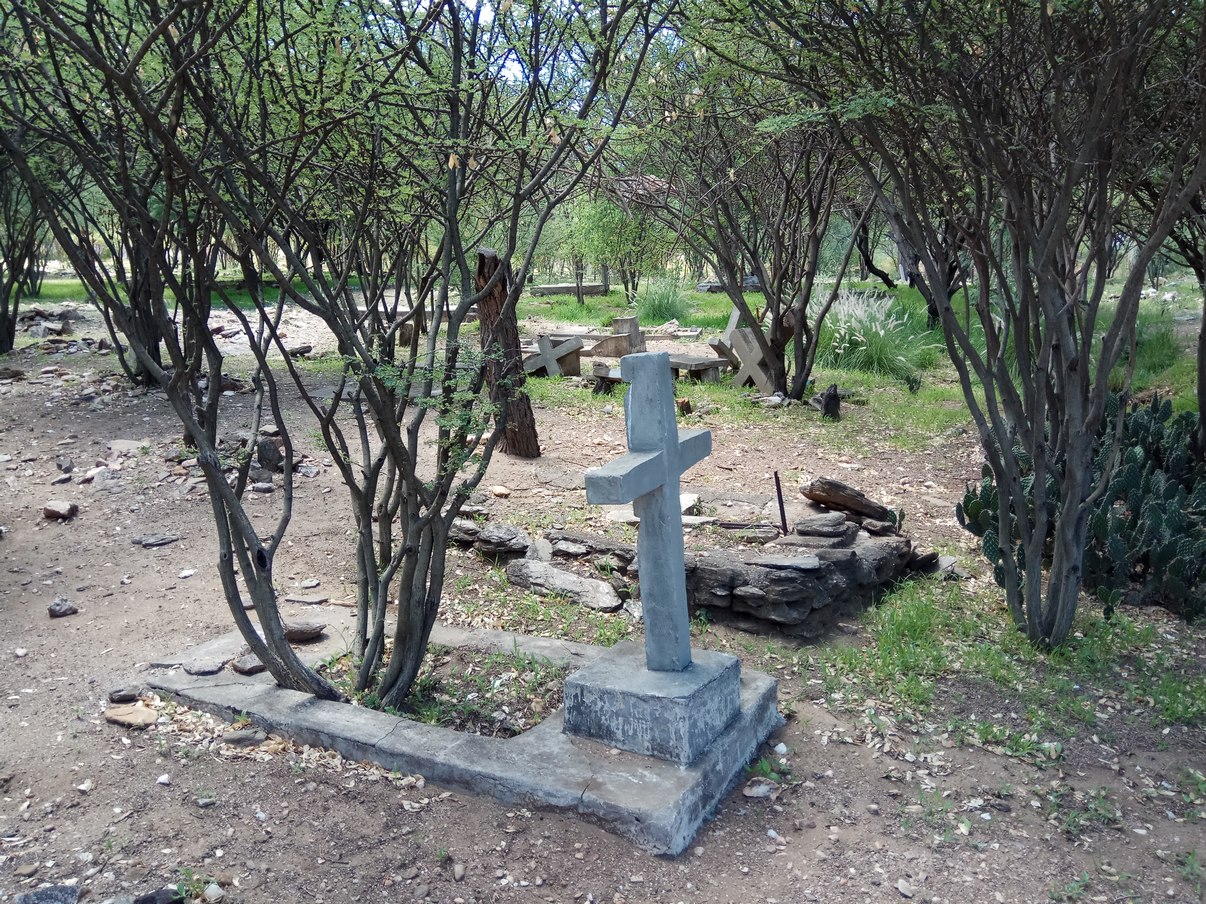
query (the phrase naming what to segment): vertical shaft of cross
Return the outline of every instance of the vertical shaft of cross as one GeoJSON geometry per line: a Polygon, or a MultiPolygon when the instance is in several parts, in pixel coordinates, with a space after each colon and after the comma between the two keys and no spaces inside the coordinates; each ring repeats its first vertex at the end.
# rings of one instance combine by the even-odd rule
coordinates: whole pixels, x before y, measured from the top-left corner
{"type": "Polygon", "coordinates": [[[634,512],[640,520],[637,546],[640,565],[641,594],[644,605],[646,662],[651,671],[682,671],[691,665],[689,625],[684,569],[684,545],[680,503],[680,455],[672,379],[666,354],[627,355],[620,360],[622,377],[631,384],[625,398],[627,437],[631,452],[661,452],[662,471],[657,488],[633,500],[634,512]]]}

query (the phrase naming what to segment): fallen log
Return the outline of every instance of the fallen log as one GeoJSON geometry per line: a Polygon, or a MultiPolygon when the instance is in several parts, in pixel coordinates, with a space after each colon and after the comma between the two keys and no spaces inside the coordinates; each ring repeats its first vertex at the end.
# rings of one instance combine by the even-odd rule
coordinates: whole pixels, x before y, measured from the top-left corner
{"type": "Polygon", "coordinates": [[[818,478],[802,489],[801,493],[807,498],[832,509],[846,511],[881,522],[892,522],[895,518],[888,508],[868,498],[864,493],[842,482],[828,478],[818,478]]]}

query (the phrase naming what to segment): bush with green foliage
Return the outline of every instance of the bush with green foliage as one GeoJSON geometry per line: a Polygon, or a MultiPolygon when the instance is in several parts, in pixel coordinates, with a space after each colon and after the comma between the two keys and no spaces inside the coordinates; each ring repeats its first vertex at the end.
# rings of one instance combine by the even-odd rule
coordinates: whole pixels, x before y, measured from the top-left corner
{"type": "MultiPolygon", "coordinates": [[[[1109,616],[1126,593],[1137,604],[1159,604],[1191,620],[1206,615],[1206,466],[1194,444],[1197,416],[1189,411],[1173,416],[1170,401],[1157,399],[1146,405],[1136,405],[1126,416],[1117,444],[1118,465],[1090,508],[1088,541],[1083,564],[1083,587],[1096,593],[1109,616]]],[[[998,491],[986,468],[984,477],[976,487],[968,487],[963,502],[956,507],[957,518],[963,527],[981,538],[984,555],[993,563],[998,584],[1003,578],[998,530],[998,491]]],[[[1099,451],[1094,463],[1094,485],[1099,485],[1116,448],[1104,428],[1115,421],[1119,402],[1113,399],[1099,434],[1099,451]]],[[[1058,506],[1057,475],[1053,475],[1047,492],[1053,509],[1058,506]]],[[[1027,469],[1022,487],[1032,498],[1032,475],[1027,469]]]]}
{"type": "Polygon", "coordinates": [[[689,315],[689,305],[682,286],[677,280],[661,279],[650,282],[638,303],[638,314],[641,325],[649,327],[658,326],[673,320],[681,322],[689,315]]]}
{"type": "Polygon", "coordinates": [[[941,345],[925,326],[924,315],[919,325],[906,302],[875,291],[843,292],[823,323],[817,353],[817,365],[857,371],[899,379],[912,385],[919,380],[919,371],[936,365],[941,353],[941,345]]]}

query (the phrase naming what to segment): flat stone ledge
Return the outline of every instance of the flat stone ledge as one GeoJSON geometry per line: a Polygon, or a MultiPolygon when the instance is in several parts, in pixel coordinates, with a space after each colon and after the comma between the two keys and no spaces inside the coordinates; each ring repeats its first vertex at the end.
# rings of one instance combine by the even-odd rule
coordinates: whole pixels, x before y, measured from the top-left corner
{"type": "Polygon", "coordinates": [[[740,710],[712,744],[689,767],[629,753],[614,754],[607,745],[563,734],[563,711],[557,711],[534,728],[512,739],[488,738],[406,720],[363,708],[322,700],[274,686],[269,680],[232,674],[195,676],[175,670],[152,675],[149,685],[192,706],[228,719],[246,712],[256,726],[302,743],[329,748],[354,761],[370,761],[390,770],[422,774],[432,782],[517,803],[526,802],[574,812],[658,854],[676,855],[686,848],[729,791],[762,741],[784,721],[777,710],[777,682],[770,675],[745,671],[740,680],[740,710]]]}

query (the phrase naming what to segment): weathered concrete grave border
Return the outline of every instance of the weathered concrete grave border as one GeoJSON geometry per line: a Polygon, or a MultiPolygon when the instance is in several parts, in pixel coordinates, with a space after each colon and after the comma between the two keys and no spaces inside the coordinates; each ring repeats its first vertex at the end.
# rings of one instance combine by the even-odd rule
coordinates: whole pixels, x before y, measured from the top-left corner
{"type": "MultiPolygon", "coordinates": [[[[149,675],[146,684],[193,707],[230,720],[246,712],[256,726],[302,743],[334,749],[347,758],[375,763],[387,769],[420,774],[436,784],[494,797],[506,802],[535,804],[575,813],[653,852],[673,856],[684,850],[727,795],[763,738],[783,723],[776,706],[776,681],[759,673],[741,673],[739,714],[691,766],[623,752],[563,733],[563,713],[560,709],[531,730],[510,739],[489,738],[415,722],[360,707],[326,701],[275,686],[267,675],[247,677],[228,671],[198,677],[177,669],[149,675]]],[[[497,632],[449,632],[444,628],[432,640],[533,653],[554,661],[580,665],[599,657],[603,649],[497,632]]],[[[228,638],[226,648],[242,642],[228,638]]]]}

